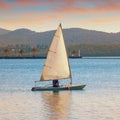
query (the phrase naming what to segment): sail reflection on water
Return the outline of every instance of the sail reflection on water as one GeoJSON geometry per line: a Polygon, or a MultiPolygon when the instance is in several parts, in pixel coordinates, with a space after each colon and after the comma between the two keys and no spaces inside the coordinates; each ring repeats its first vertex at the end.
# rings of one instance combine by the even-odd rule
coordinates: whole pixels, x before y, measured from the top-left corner
{"type": "Polygon", "coordinates": [[[49,114],[48,116],[49,118],[49,120],[68,120],[68,118],[70,110],[70,92],[66,91],[68,92],[60,92],[62,93],[56,92],[43,92],[42,95],[44,107],[47,107],[43,109],[45,110],[46,108],[49,114]]]}

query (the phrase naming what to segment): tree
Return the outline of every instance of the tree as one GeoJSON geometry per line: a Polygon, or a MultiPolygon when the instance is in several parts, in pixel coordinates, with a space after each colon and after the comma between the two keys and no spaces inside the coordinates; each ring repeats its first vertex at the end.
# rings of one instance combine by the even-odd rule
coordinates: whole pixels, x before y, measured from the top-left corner
{"type": "Polygon", "coordinates": [[[4,51],[5,56],[8,56],[9,55],[9,51],[8,48],[5,48],[4,51]]]}
{"type": "Polygon", "coordinates": [[[32,56],[37,55],[38,51],[37,48],[32,48],[32,50],[31,50],[33,54],[34,55],[32,56]]]}
{"type": "Polygon", "coordinates": [[[76,55],[76,51],[74,49],[72,52],[72,56],[75,56],[76,55]]]}
{"type": "Polygon", "coordinates": [[[20,56],[23,56],[24,52],[23,48],[22,50],[21,48],[19,51],[20,56]]]}

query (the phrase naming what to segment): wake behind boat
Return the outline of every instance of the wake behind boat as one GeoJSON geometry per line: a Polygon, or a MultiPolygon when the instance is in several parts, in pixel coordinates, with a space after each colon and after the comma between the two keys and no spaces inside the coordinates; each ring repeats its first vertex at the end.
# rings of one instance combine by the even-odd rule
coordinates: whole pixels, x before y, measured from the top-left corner
{"type": "Polygon", "coordinates": [[[83,89],[86,85],[82,84],[78,85],[73,85],[72,82],[72,77],[69,61],[66,49],[64,40],[63,35],[62,28],[61,24],[60,24],[57,29],[54,35],[52,42],[48,51],[48,56],[47,54],[46,62],[45,62],[41,77],[39,81],[35,81],[35,87],[32,88],[32,91],[49,91],[54,90],[52,91],[57,90],[79,90],[83,89]],[[56,85],[54,87],[54,82],[56,82],[56,80],[58,85],[58,81],[58,80],[62,80],[67,79],[69,78],[70,80],[70,84],[66,86],[62,86],[56,85]],[[40,82],[41,81],[53,81],[53,86],[44,86],[36,87],[36,82],[40,82]]]}

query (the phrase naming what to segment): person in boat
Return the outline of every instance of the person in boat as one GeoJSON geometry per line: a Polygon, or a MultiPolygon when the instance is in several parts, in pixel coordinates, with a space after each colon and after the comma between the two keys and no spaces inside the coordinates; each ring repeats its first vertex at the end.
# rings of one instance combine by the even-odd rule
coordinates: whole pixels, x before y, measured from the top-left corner
{"type": "Polygon", "coordinates": [[[59,87],[59,82],[56,78],[56,80],[53,80],[53,87],[59,87]]]}

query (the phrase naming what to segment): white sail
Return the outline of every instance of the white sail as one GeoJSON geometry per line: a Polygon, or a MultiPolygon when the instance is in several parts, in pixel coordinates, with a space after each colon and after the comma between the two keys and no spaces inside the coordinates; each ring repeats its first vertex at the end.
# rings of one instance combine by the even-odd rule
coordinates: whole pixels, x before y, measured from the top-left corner
{"type": "Polygon", "coordinates": [[[63,36],[61,24],[60,24],[57,29],[55,33],[51,44],[49,49],[47,57],[40,80],[43,81],[53,80],[58,79],[71,78],[71,74],[68,58],[65,45],[63,36]]]}

